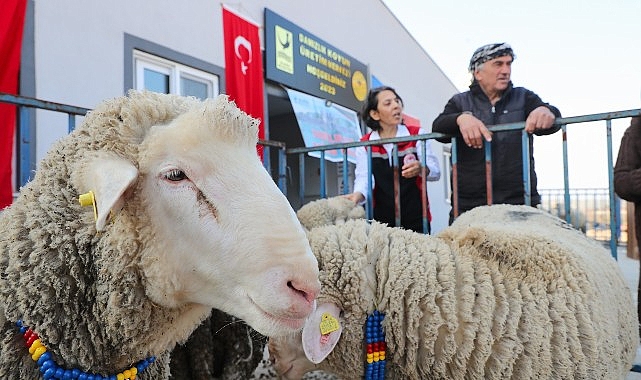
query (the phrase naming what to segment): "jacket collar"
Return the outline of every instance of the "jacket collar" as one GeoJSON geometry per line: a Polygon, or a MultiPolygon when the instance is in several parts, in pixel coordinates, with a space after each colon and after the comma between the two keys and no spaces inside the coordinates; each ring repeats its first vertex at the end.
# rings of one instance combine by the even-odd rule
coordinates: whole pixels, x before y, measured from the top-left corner
{"type": "MultiPolygon", "coordinates": [[[[408,136],[410,135],[409,131],[405,125],[400,123],[397,127],[397,132],[395,137],[401,137],[408,136]]],[[[369,141],[370,140],[379,140],[381,139],[379,134],[378,131],[373,131],[370,135],[369,141]]]]}
{"type": "MultiPolygon", "coordinates": [[[[472,83],[469,86],[470,91],[473,95],[478,96],[483,96],[487,98],[487,95],[484,93],[476,79],[474,79],[472,83]]],[[[501,96],[501,99],[505,98],[511,91],[513,87],[513,83],[510,81],[508,84],[508,86],[501,96]]]]}

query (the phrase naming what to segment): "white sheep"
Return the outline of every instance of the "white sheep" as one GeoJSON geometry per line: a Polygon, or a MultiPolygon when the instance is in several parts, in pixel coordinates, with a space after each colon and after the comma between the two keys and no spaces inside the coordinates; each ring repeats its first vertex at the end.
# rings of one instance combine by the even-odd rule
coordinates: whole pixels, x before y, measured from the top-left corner
{"type": "Polygon", "coordinates": [[[639,340],[634,302],[617,265],[606,249],[556,217],[532,207],[497,205],[480,207],[462,214],[453,224],[435,237],[357,220],[337,226],[317,227],[308,232],[310,243],[319,262],[321,285],[318,307],[299,334],[270,339],[269,346],[276,370],[286,379],[298,379],[309,370],[329,371],[345,379],[363,377],[366,366],[364,334],[366,318],[376,310],[386,314],[382,324],[386,345],[386,379],[622,379],[631,367],[639,340]],[[321,326],[335,320],[339,322],[333,329],[322,331],[321,326]]]}
{"type": "Polygon", "coordinates": [[[58,367],[81,379],[80,373],[134,377],[128,368],[149,366],[135,377],[139,379],[166,379],[169,375],[168,354],[177,342],[181,342],[216,308],[241,318],[263,335],[285,334],[301,328],[307,315],[313,310],[319,288],[317,263],[310,250],[305,233],[284,195],[280,192],[256,155],[257,121],[247,116],[224,96],[200,102],[196,99],[145,92],[131,92],[129,96],[108,100],[89,113],[80,127],[52,147],[30,183],[23,188],[17,201],[0,215],[0,378],[47,378],[45,364],[33,362],[44,349],[34,349],[41,344],[58,367]],[[41,338],[30,347],[36,351],[32,358],[15,323],[21,321],[41,338]],[[82,195],[89,207],[79,205],[78,197],[82,195]]]}
{"type": "Polygon", "coordinates": [[[344,223],[349,220],[356,219],[365,219],[365,211],[364,207],[357,205],[348,198],[341,196],[334,196],[336,197],[323,198],[310,202],[296,212],[297,217],[303,226],[308,230],[321,226],[332,225],[339,225],[344,223]]]}

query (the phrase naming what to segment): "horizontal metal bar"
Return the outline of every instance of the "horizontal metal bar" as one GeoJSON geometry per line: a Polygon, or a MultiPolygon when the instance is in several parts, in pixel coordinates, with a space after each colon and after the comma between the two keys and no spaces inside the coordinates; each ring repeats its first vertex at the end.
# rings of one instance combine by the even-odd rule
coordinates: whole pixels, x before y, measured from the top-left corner
{"type": "Polygon", "coordinates": [[[429,134],[411,135],[400,137],[366,141],[358,141],[343,143],[332,144],[310,147],[300,147],[287,149],[287,154],[292,154],[312,152],[319,151],[334,150],[364,146],[381,145],[389,143],[394,143],[441,138],[449,138],[449,136],[441,133],[427,133],[429,134]]]}
{"type": "MultiPolygon", "coordinates": [[[[420,140],[426,140],[442,138],[451,138],[452,136],[440,133],[427,133],[429,134],[414,135],[376,140],[341,143],[315,146],[313,147],[300,147],[287,149],[287,154],[296,154],[341,149],[365,146],[380,145],[391,143],[395,143],[420,140]]],[[[589,122],[631,117],[641,116],[641,109],[633,109],[631,110],[619,111],[572,117],[561,118],[557,118],[554,124],[559,125],[589,122]]],[[[517,122],[498,125],[487,127],[492,132],[523,129],[526,122],[517,122]]]]}
{"type": "Polygon", "coordinates": [[[48,110],[83,116],[92,109],[90,109],[79,107],[58,103],[20,96],[0,92],[0,102],[13,104],[19,106],[33,107],[48,110]]]}
{"type": "Polygon", "coordinates": [[[265,140],[259,139],[258,142],[260,145],[274,147],[282,149],[284,149],[286,148],[286,144],[283,142],[271,140],[265,140]]]}
{"type": "MultiPolygon", "coordinates": [[[[554,123],[556,125],[572,124],[617,119],[630,117],[641,116],[641,109],[633,109],[631,110],[619,111],[571,117],[557,118],[554,123]]],[[[520,129],[524,128],[525,122],[517,122],[515,123],[509,123],[488,127],[489,130],[493,132],[500,131],[520,129]]]]}

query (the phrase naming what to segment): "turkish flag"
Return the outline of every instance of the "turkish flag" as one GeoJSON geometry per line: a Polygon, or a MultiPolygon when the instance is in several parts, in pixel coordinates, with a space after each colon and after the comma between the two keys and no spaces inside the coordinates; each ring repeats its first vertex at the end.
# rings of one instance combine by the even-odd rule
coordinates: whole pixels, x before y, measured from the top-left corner
{"type": "MultiPolygon", "coordinates": [[[[22,39],[26,6],[26,0],[1,0],[0,6],[0,92],[18,94],[18,84],[22,39]]],[[[12,180],[12,163],[14,139],[14,133],[16,126],[16,106],[0,102],[0,210],[11,204],[13,199],[12,180]]]]}
{"type": "MultiPolygon", "coordinates": [[[[262,55],[259,36],[259,26],[242,17],[223,6],[223,21],[225,52],[226,91],[231,100],[235,102],[237,106],[251,116],[260,120],[258,139],[264,139],[264,89],[262,55]]],[[[256,150],[262,159],[263,148],[259,145],[256,150]]]]}

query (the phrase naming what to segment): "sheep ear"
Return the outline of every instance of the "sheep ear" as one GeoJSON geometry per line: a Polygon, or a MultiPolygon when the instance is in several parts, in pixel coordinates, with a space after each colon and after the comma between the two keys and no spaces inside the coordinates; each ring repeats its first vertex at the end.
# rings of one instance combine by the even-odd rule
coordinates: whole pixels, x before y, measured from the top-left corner
{"type": "Polygon", "coordinates": [[[302,339],[303,349],[308,360],[315,364],[319,363],[327,357],[332,352],[340,337],[343,328],[339,318],[340,314],[340,309],[334,304],[326,303],[319,306],[308,318],[303,328],[302,335],[302,339]]]}
{"type": "Polygon", "coordinates": [[[84,164],[80,174],[83,188],[93,192],[94,200],[94,209],[96,225],[96,231],[103,231],[111,212],[116,212],[120,210],[124,203],[123,195],[138,176],[138,170],[132,163],[119,157],[112,156],[110,157],[97,157],[84,164]]]}

